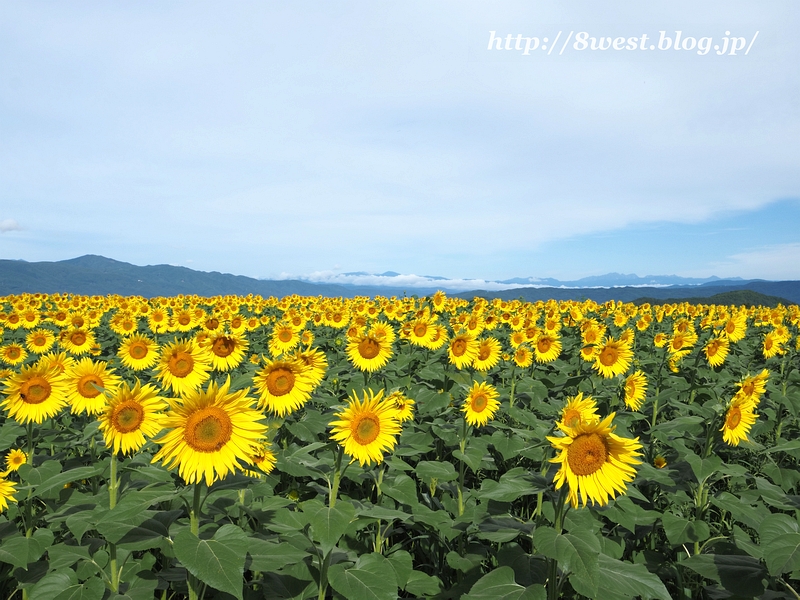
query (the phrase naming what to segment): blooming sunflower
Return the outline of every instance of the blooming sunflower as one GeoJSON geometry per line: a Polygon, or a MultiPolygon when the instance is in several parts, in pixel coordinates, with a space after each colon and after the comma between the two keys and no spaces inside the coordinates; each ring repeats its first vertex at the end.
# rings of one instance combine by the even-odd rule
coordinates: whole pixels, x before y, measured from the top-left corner
{"type": "Polygon", "coordinates": [[[78,414],[85,412],[92,414],[97,414],[103,411],[107,403],[107,399],[103,392],[113,395],[121,382],[120,378],[114,374],[113,369],[108,369],[106,362],[93,362],[89,357],[79,360],[66,374],[66,378],[69,389],[68,399],[71,405],[71,412],[78,414]]]}
{"type": "Polygon", "coordinates": [[[495,387],[488,383],[484,382],[481,383],[475,382],[470,389],[464,402],[462,410],[465,414],[466,421],[469,425],[476,426],[481,426],[487,424],[489,420],[493,417],[500,405],[497,399],[500,396],[495,387]]]}
{"type": "Polygon", "coordinates": [[[75,359],[67,354],[65,351],[60,353],[50,353],[41,357],[39,362],[56,368],[58,373],[65,373],[71,369],[76,363],[75,359]]]}
{"type": "Polygon", "coordinates": [[[55,334],[49,329],[40,328],[29,332],[26,336],[26,346],[31,353],[42,354],[47,352],[51,349],[55,342],[55,334]]]}
{"type": "Polygon", "coordinates": [[[16,483],[0,477],[0,510],[5,510],[8,506],[8,502],[17,502],[13,495],[16,490],[16,483]]]}
{"type": "Polygon", "coordinates": [[[149,384],[142,386],[138,379],[132,389],[125,381],[108,401],[104,412],[100,417],[99,428],[103,434],[106,446],[111,447],[115,453],[129,454],[138,451],[145,443],[147,437],[154,437],[162,428],[162,412],[167,406],[164,398],[159,397],[157,388],[149,384]]]}
{"type": "Polygon", "coordinates": [[[769,374],[768,369],[763,369],[757,376],[747,376],[738,384],[738,388],[736,395],[742,396],[746,399],[752,401],[754,405],[758,405],[761,397],[766,392],[766,384],[769,374]]]}
{"type": "Polygon", "coordinates": [[[413,414],[415,401],[406,397],[401,391],[396,391],[387,396],[387,401],[393,401],[398,411],[397,417],[400,422],[404,422],[413,419],[413,414]]]}
{"type": "Polygon", "coordinates": [[[471,366],[475,358],[478,354],[479,346],[479,342],[475,339],[473,335],[465,331],[460,331],[450,340],[448,348],[448,355],[450,363],[454,364],[459,369],[463,369],[471,366]]]}
{"type": "Polygon", "coordinates": [[[382,462],[386,451],[392,450],[397,442],[397,435],[402,431],[395,402],[384,399],[382,390],[375,394],[370,390],[364,390],[362,401],[354,391],[348,406],[335,414],[336,419],[330,422],[332,439],[338,442],[353,461],[357,460],[361,466],[382,462]]]}
{"type": "MultiPolygon", "coordinates": [[[[258,447],[251,457],[251,461],[262,473],[269,474],[274,468],[277,460],[271,446],[267,441],[258,446],[258,447]]],[[[260,476],[257,472],[250,472],[253,474],[260,476]]]]}
{"type": "Polygon", "coordinates": [[[4,392],[7,397],[0,405],[9,411],[9,416],[21,423],[34,422],[38,424],[55,415],[67,404],[68,388],[65,376],[55,367],[41,361],[32,365],[22,366],[20,373],[12,374],[6,381],[6,388],[4,392]]]}
{"type": "Polygon", "coordinates": [[[762,346],[762,354],[766,360],[775,356],[784,354],[786,351],[783,345],[784,341],[775,331],[771,331],[764,335],[762,346]]]}
{"type": "Polygon", "coordinates": [[[633,353],[629,345],[616,340],[609,336],[605,338],[599,347],[592,367],[604,377],[609,378],[625,373],[628,369],[633,357],[633,353]]]}
{"type": "Polygon", "coordinates": [[[285,322],[275,323],[273,331],[268,344],[270,353],[274,356],[289,352],[297,346],[300,342],[300,335],[297,329],[290,323],[285,322]]]}
{"type": "Polygon", "coordinates": [[[561,353],[562,346],[557,334],[545,332],[544,330],[539,332],[533,342],[533,349],[535,356],[535,360],[540,363],[545,363],[555,361],[561,353]]]}
{"type": "Polygon", "coordinates": [[[316,348],[310,348],[304,351],[295,352],[292,356],[293,359],[301,362],[306,367],[305,374],[315,387],[323,380],[328,366],[327,358],[325,353],[316,348]]]}
{"type": "Polygon", "coordinates": [[[517,347],[514,354],[513,360],[516,365],[521,368],[527,368],[532,364],[533,360],[533,353],[527,345],[524,344],[517,347]]]}
{"type": "Polygon", "coordinates": [[[0,347],[0,359],[7,364],[14,366],[23,362],[27,356],[27,351],[20,345],[15,343],[11,343],[4,346],[0,347]]]}
{"type": "Polygon", "coordinates": [[[208,340],[208,347],[212,368],[219,371],[229,371],[237,367],[242,363],[249,346],[245,337],[239,334],[227,334],[220,332],[210,333],[208,340]]]}
{"type": "Polygon", "coordinates": [[[150,462],[162,461],[168,470],[177,466],[180,477],[187,483],[198,483],[204,480],[209,487],[215,480],[224,478],[227,474],[244,468],[241,463],[253,464],[253,456],[257,454],[268,426],[261,422],[263,415],[252,407],[252,400],[247,397],[249,388],[230,393],[230,377],[220,387],[212,380],[206,390],[190,390],[180,399],[169,399],[170,411],[162,418],[166,433],[154,441],[162,446],[150,462]]]}
{"type": "Polygon", "coordinates": [[[63,332],[60,337],[60,342],[69,353],[76,355],[87,354],[95,343],[95,337],[93,332],[87,329],[81,328],[76,328],[71,330],[63,332]]]}
{"type": "Polygon", "coordinates": [[[729,352],[730,343],[726,337],[713,337],[706,345],[703,350],[705,354],[710,366],[715,368],[721,366],[724,362],[729,352]]]}
{"type": "Polygon", "coordinates": [[[267,409],[282,417],[287,415],[301,407],[309,398],[314,385],[311,379],[305,374],[307,369],[304,364],[296,360],[272,361],[266,359],[266,364],[253,378],[253,382],[259,395],[258,406],[263,409],[267,409]]]}
{"type": "Polygon", "coordinates": [[[560,424],[565,427],[574,427],[583,422],[598,421],[599,417],[596,404],[594,400],[591,396],[584,397],[581,391],[577,395],[568,398],[566,403],[562,410],[560,424]]]}
{"type": "Polygon", "coordinates": [[[499,362],[501,355],[501,346],[499,340],[493,337],[487,337],[479,341],[478,353],[473,362],[473,367],[480,371],[487,371],[499,362]]]}
{"type": "Polygon", "coordinates": [[[155,365],[159,357],[158,351],[159,347],[155,341],[144,335],[135,334],[128,337],[122,342],[118,351],[118,355],[125,366],[135,371],[139,371],[147,369],[155,365]]]}
{"type": "Polygon", "coordinates": [[[190,341],[176,340],[172,343],[166,344],[162,349],[160,359],[156,369],[158,378],[165,389],[169,387],[174,394],[183,394],[197,390],[210,376],[209,372],[211,367],[208,355],[196,344],[190,341]]]}
{"type": "Polygon", "coordinates": [[[645,375],[641,370],[638,370],[626,378],[624,389],[624,401],[627,407],[634,411],[638,411],[641,407],[646,397],[647,383],[647,379],[645,375]]]}
{"type": "Polygon", "coordinates": [[[567,427],[557,424],[558,428],[567,435],[547,438],[559,454],[549,461],[561,465],[554,479],[556,489],[560,489],[566,482],[569,487],[569,498],[573,507],[577,507],[580,499],[585,507],[588,501],[603,506],[618,495],[626,492],[626,483],[632,480],[636,473],[634,466],[641,463],[636,457],[641,455],[642,446],[637,439],[622,438],[613,433],[614,427],[612,423],[615,412],[601,421],[580,422],[576,427],[567,427]]]}
{"type": "Polygon", "coordinates": [[[373,332],[359,334],[349,340],[346,350],[348,357],[355,367],[362,371],[373,372],[377,371],[385,366],[393,354],[391,345],[391,341],[387,341],[385,338],[376,336],[373,332]]]}
{"type": "Polygon", "coordinates": [[[6,468],[4,475],[19,469],[19,467],[27,462],[27,455],[22,449],[11,449],[5,458],[6,468]]]}
{"type": "Polygon", "coordinates": [[[755,422],[757,417],[755,410],[756,404],[749,398],[741,394],[736,394],[731,401],[727,410],[723,427],[719,430],[723,432],[723,440],[728,444],[734,446],[738,446],[741,441],[747,439],[747,435],[755,422]]]}

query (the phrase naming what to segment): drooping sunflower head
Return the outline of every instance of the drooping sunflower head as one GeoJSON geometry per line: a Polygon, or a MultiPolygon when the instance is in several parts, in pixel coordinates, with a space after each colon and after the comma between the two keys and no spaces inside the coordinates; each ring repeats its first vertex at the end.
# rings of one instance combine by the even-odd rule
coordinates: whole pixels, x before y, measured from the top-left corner
{"type": "Polygon", "coordinates": [[[138,379],[132,389],[125,381],[108,401],[105,411],[100,417],[99,427],[104,436],[106,446],[113,449],[115,453],[127,454],[136,452],[145,444],[146,440],[157,434],[162,428],[162,412],[167,406],[165,399],[159,396],[157,388],[149,384],[142,386],[138,379]]]}
{"type": "Polygon", "coordinates": [[[623,494],[627,491],[626,483],[634,479],[636,471],[634,465],[640,464],[641,444],[638,440],[619,437],[614,432],[613,413],[601,421],[597,420],[583,423],[574,428],[559,428],[565,432],[565,436],[547,438],[559,454],[550,461],[561,465],[554,479],[556,489],[560,489],[565,483],[570,487],[568,496],[573,507],[577,507],[581,499],[584,506],[590,501],[594,504],[604,505],[619,494],[623,494]]]}
{"type": "Polygon", "coordinates": [[[249,388],[230,393],[230,377],[220,387],[213,381],[209,382],[207,389],[191,391],[181,399],[170,400],[170,411],[164,416],[163,425],[167,432],[154,441],[162,446],[151,462],[163,461],[166,468],[171,469],[177,466],[180,477],[187,483],[197,483],[203,481],[209,486],[217,479],[222,479],[229,473],[244,469],[243,464],[253,464],[253,458],[259,451],[267,429],[261,412],[253,408],[251,399],[247,396],[249,388]]]}
{"type": "Polygon", "coordinates": [[[469,391],[462,407],[467,424],[474,426],[482,426],[487,424],[499,408],[500,404],[498,400],[499,393],[495,387],[489,383],[485,382],[474,382],[469,391]]]}
{"type": "Polygon", "coordinates": [[[642,370],[638,370],[626,378],[624,389],[624,401],[627,407],[632,410],[637,411],[641,408],[646,396],[647,382],[647,378],[642,370]]]}
{"type": "Polygon", "coordinates": [[[346,454],[361,465],[383,462],[385,452],[391,450],[395,447],[401,428],[398,411],[394,402],[384,398],[382,389],[376,394],[370,390],[365,390],[361,400],[354,391],[347,407],[335,414],[336,419],[330,422],[331,430],[331,438],[342,446],[346,454]]]}
{"type": "Polygon", "coordinates": [[[722,428],[719,430],[723,432],[723,440],[728,444],[734,446],[738,446],[742,441],[746,440],[749,432],[757,417],[755,412],[756,404],[751,397],[746,396],[740,392],[734,395],[729,405],[725,417],[725,421],[722,428]]]}
{"type": "Polygon", "coordinates": [[[401,423],[413,419],[415,401],[407,397],[401,391],[395,391],[387,396],[387,401],[394,402],[398,412],[397,417],[401,423]]]}

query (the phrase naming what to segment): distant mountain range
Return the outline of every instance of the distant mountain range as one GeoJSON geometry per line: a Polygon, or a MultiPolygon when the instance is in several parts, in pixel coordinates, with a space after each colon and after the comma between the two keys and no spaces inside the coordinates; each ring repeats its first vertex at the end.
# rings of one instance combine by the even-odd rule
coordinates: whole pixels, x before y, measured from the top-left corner
{"type": "Polygon", "coordinates": [[[529,301],[550,299],[591,299],[602,302],[612,299],[626,301],[648,298],[654,301],[670,299],[705,298],[718,294],[742,290],[775,297],[775,301],[800,303],[800,281],[774,281],[711,278],[698,279],[669,276],[640,276],[615,273],[569,281],[551,279],[517,278],[502,281],[456,280],[435,276],[409,276],[390,271],[376,275],[362,272],[338,274],[318,280],[265,280],[216,272],[202,272],[183,267],[167,265],[138,266],[96,255],[86,256],[55,262],[28,262],[20,260],[0,260],[0,296],[28,292],[54,293],[63,292],[87,295],[137,295],[147,297],[195,294],[203,296],[254,294],[281,297],[293,294],[330,297],[428,295],[439,289],[458,297],[471,298],[477,295],[489,298],[523,298],[529,301]]]}

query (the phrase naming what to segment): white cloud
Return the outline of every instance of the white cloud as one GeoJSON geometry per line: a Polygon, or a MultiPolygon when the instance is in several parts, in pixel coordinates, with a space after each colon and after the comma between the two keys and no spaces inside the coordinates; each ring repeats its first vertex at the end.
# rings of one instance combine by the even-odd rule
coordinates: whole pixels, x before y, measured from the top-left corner
{"type": "Polygon", "coordinates": [[[22,228],[15,219],[5,219],[0,221],[0,233],[4,233],[12,231],[21,231],[22,228]]]}
{"type": "Polygon", "coordinates": [[[800,280],[800,243],[789,243],[762,247],[748,252],[739,253],[729,256],[728,259],[712,266],[720,276],[740,276],[747,279],[788,280],[800,280]]]}

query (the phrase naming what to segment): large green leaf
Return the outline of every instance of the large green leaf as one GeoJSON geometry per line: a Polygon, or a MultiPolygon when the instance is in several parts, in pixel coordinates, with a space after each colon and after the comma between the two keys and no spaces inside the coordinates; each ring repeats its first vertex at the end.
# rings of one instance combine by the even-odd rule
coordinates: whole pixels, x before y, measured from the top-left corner
{"type": "Polygon", "coordinates": [[[79,480],[88,479],[103,473],[103,466],[90,466],[76,468],[50,476],[45,480],[35,486],[33,497],[57,497],[58,493],[63,489],[65,485],[79,480]]]}
{"type": "Polygon", "coordinates": [[[437,577],[428,575],[418,570],[413,570],[409,575],[408,580],[405,587],[405,591],[415,596],[434,596],[440,592],[442,585],[442,581],[437,577]]]}
{"type": "Polygon", "coordinates": [[[54,540],[54,534],[48,529],[37,529],[30,538],[20,535],[5,539],[0,547],[0,562],[8,563],[20,568],[26,568],[28,564],[36,561],[40,558],[47,548],[51,546],[54,540]]]}
{"type": "Polygon", "coordinates": [[[502,502],[512,502],[521,496],[530,495],[543,491],[548,488],[546,482],[543,478],[530,474],[528,470],[516,467],[503,474],[498,482],[487,478],[482,482],[480,490],[474,494],[479,498],[485,500],[494,500],[502,502]]]}
{"type": "Polygon", "coordinates": [[[578,593],[600,600],[619,600],[637,598],[644,600],[671,600],[669,593],[661,580],[654,574],[649,572],[644,565],[621,561],[602,554],[599,558],[598,578],[594,581],[588,581],[586,577],[575,574],[570,576],[570,582],[578,593]]]}
{"type": "Polygon", "coordinates": [[[691,468],[698,482],[703,482],[720,469],[723,463],[721,459],[716,454],[706,458],[702,458],[692,452],[685,457],[691,468]]]}
{"type": "Polygon", "coordinates": [[[680,562],[681,566],[688,568],[711,580],[718,582],[724,587],[738,596],[752,597],[761,595],[764,591],[765,587],[762,581],[767,575],[767,571],[759,560],[747,555],[728,555],[703,554],[692,556],[680,562]]]}
{"type": "Polygon", "coordinates": [[[176,556],[191,574],[214,589],[226,592],[241,600],[243,600],[243,570],[248,544],[247,536],[236,525],[223,525],[210,540],[199,539],[191,531],[184,529],[175,537],[173,546],[176,556]]]}
{"type": "Polygon", "coordinates": [[[73,570],[65,568],[48,573],[30,589],[28,594],[29,600],[51,600],[64,590],[79,583],[73,570]]]}
{"type": "Polygon", "coordinates": [[[387,557],[389,563],[394,572],[397,583],[399,588],[404,589],[413,570],[413,560],[409,552],[402,550],[397,550],[387,557]]]}
{"type": "Polygon", "coordinates": [[[451,463],[447,462],[420,461],[417,465],[415,470],[419,479],[427,483],[434,479],[440,482],[452,481],[456,479],[458,475],[454,467],[451,463]]]}
{"type": "Polygon", "coordinates": [[[81,583],[77,583],[69,586],[51,600],[101,600],[106,590],[103,580],[98,577],[93,577],[81,583]]]}
{"type": "Polygon", "coordinates": [[[257,538],[251,537],[248,540],[248,553],[251,558],[249,570],[260,572],[274,572],[289,564],[293,564],[302,561],[308,554],[304,551],[297,548],[286,542],[282,542],[278,543],[257,538]]]}
{"type": "Polygon", "coordinates": [[[392,569],[381,566],[376,563],[368,563],[362,568],[354,567],[347,569],[340,563],[331,566],[328,572],[328,580],[333,589],[349,600],[396,600],[398,593],[398,587],[392,569]]]}
{"type": "Polygon", "coordinates": [[[533,543],[537,550],[546,557],[557,560],[561,568],[590,580],[596,579],[598,571],[598,557],[601,553],[601,546],[599,540],[590,532],[577,531],[566,534],[559,534],[551,527],[537,527],[533,534],[533,543]]]}
{"type": "Polygon", "coordinates": [[[768,544],[762,546],[763,556],[771,575],[778,576],[783,573],[800,570],[800,533],[785,533],[770,540],[768,544]]]}
{"type": "Polygon", "coordinates": [[[689,542],[700,542],[710,538],[710,529],[707,523],[703,521],[689,520],[678,517],[669,513],[662,514],[662,522],[664,530],[670,543],[674,546],[680,545],[689,542]]]}
{"type": "Polygon", "coordinates": [[[311,500],[300,505],[307,516],[310,526],[310,532],[312,539],[320,544],[325,555],[336,545],[355,517],[355,508],[350,502],[340,501],[332,508],[323,504],[317,500],[311,500]]]}
{"type": "Polygon", "coordinates": [[[513,569],[502,565],[482,577],[471,588],[469,594],[463,596],[463,600],[546,600],[546,590],[542,585],[536,584],[526,587],[521,586],[515,582],[513,569]]]}

